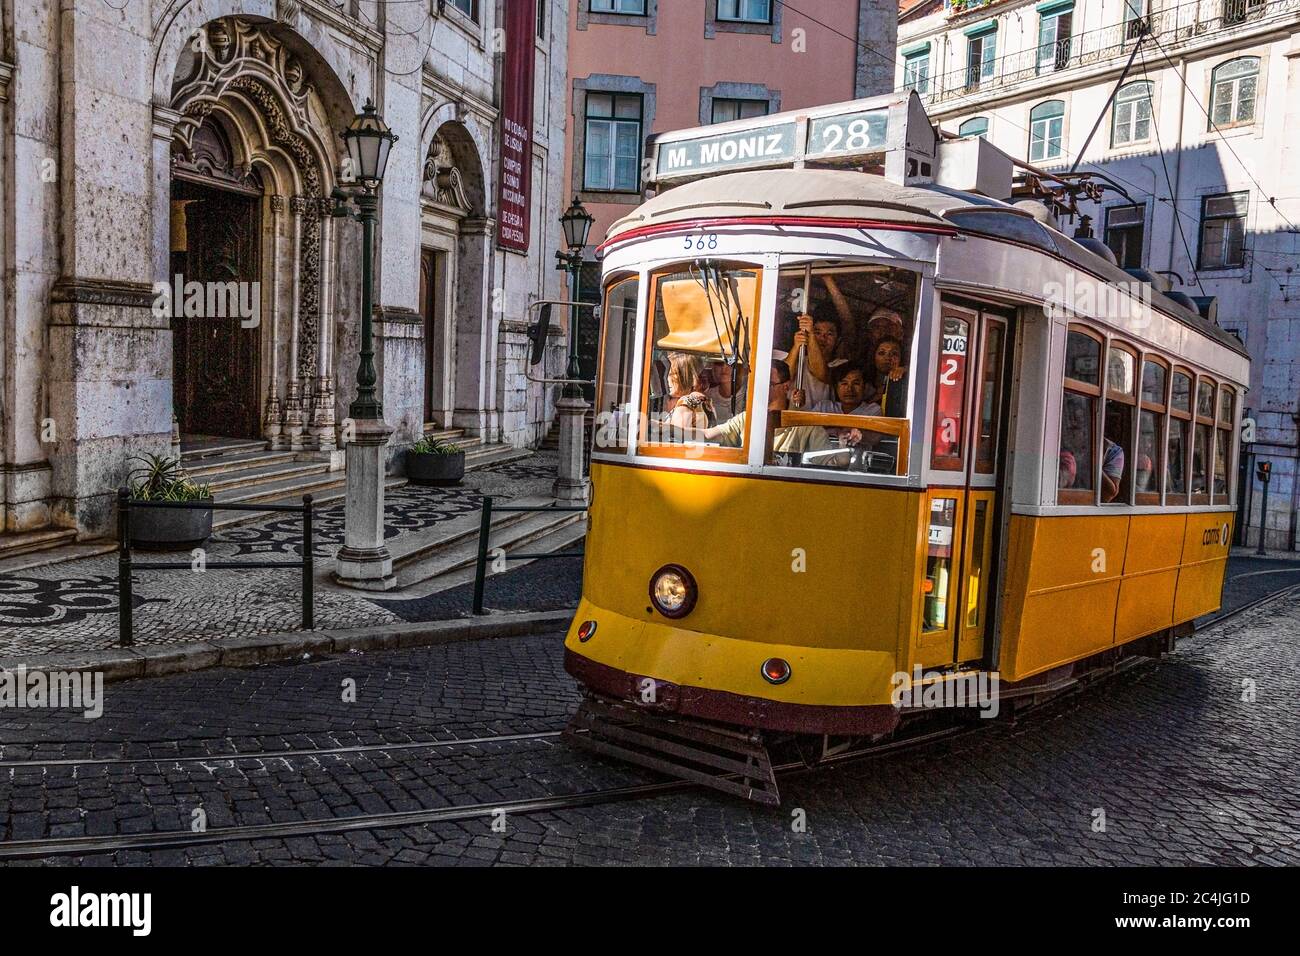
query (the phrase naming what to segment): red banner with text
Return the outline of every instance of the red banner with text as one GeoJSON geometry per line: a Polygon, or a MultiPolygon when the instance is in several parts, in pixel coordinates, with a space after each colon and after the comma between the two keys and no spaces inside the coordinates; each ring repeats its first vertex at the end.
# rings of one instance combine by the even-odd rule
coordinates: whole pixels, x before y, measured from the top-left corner
{"type": "Polygon", "coordinates": [[[535,55],[536,5],[539,0],[505,0],[504,9],[505,51],[499,138],[498,247],[526,254],[529,245],[535,55]]]}

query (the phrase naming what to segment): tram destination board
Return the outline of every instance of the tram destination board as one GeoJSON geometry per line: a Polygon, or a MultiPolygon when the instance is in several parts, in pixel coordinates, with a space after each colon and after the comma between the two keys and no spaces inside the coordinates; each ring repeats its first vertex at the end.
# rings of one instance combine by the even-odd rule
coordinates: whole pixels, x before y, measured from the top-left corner
{"type": "MultiPolygon", "coordinates": [[[[849,162],[883,152],[908,141],[907,128],[913,121],[909,97],[891,96],[854,101],[811,110],[770,115],[725,124],[720,127],[708,126],[663,133],[655,142],[652,167],[654,181],[668,183],[741,170],[797,166],[806,160],[849,162]]],[[[928,127],[923,108],[918,112],[922,123],[928,127]]]]}

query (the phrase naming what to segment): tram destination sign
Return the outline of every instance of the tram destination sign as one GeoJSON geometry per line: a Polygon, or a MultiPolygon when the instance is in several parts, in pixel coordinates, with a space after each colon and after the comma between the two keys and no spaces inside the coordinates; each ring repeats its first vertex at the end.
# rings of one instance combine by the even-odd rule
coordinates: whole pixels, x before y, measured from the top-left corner
{"type": "Polygon", "coordinates": [[[804,160],[851,160],[882,152],[891,147],[891,131],[900,141],[909,119],[907,98],[891,96],[856,101],[805,111],[784,113],[726,124],[727,128],[703,127],[661,134],[654,144],[651,180],[667,182],[685,180],[739,170],[797,166],[804,160]]]}

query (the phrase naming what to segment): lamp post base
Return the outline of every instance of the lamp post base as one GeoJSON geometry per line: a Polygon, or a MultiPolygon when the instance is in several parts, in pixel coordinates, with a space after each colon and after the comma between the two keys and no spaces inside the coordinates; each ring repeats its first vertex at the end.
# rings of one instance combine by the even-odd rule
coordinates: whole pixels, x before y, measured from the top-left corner
{"type": "Polygon", "coordinates": [[[587,504],[590,499],[590,481],[584,474],[584,419],[590,406],[580,394],[576,397],[564,396],[557,401],[557,410],[560,421],[559,453],[560,459],[557,479],[553,488],[553,495],[557,500],[570,504],[587,504]]]}
{"type": "Polygon", "coordinates": [[[389,590],[396,585],[392,559],[384,540],[384,490],[386,447],[393,429],[380,419],[355,419],[353,440],[346,445],[345,542],[336,555],[334,576],[337,582],[346,586],[368,590],[389,590]]]}

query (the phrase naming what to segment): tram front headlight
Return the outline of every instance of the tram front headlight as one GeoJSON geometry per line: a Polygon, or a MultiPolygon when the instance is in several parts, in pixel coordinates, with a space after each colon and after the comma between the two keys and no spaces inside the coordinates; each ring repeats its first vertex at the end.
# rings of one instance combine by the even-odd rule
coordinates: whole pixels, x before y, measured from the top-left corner
{"type": "Polygon", "coordinates": [[[673,619],[684,617],[694,608],[698,595],[697,585],[691,573],[681,565],[669,564],[661,568],[652,576],[650,584],[650,597],[653,605],[663,616],[673,619]]]}

